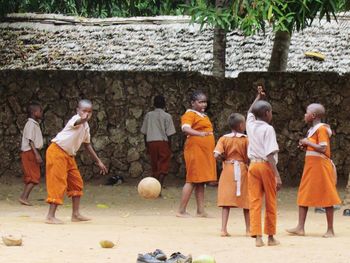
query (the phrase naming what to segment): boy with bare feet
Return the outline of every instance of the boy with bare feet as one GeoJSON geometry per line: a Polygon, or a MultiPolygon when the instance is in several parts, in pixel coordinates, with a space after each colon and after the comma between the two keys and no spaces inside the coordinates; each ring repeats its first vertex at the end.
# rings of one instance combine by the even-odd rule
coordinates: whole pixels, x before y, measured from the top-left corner
{"type": "Polygon", "coordinates": [[[274,128],[270,125],[272,118],[272,106],[266,101],[261,100],[265,95],[262,86],[258,86],[258,95],[248,111],[246,130],[249,139],[248,152],[248,156],[251,162],[248,171],[248,187],[250,215],[250,228],[251,236],[256,238],[256,246],[261,247],[265,245],[262,239],[261,208],[262,208],[263,197],[265,194],[265,219],[264,232],[268,237],[268,246],[274,246],[280,244],[274,237],[276,233],[277,205],[277,192],[280,188],[282,184],[280,176],[276,166],[278,159],[278,153],[279,149],[274,128]]]}
{"type": "Polygon", "coordinates": [[[309,105],[304,118],[305,122],[312,125],[307,134],[307,137],[299,141],[299,148],[306,151],[304,170],[299,188],[297,201],[299,208],[299,218],[297,227],[286,230],[289,234],[303,236],[305,235],[304,225],[309,207],[324,207],[326,211],[327,225],[327,230],[323,237],[334,237],[333,221],[334,205],[339,205],[341,201],[338,195],[336,187],[337,178],[335,166],[330,158],[330,139],[332,132],[329,126],[321,121],[325,113],[325,108],[320,104],[314,103],[309,105]]]}
{"type": "Polygon", "coordinates": [[[39,184],[40,178],[40,168],[43,161],[39,152],[43,145],[43,138],[39,123],[43,116],[43,112],[42,108],[40,104],[36,102],[32,102],[28,107],[28,120],[24,128],[22,136],[21,151],[21,159],[22,167],[24,175],[24,180],[25,186],[22,194],[19,199],[20,204],[31,206],[31,204],[28,199],[31,192],[35,185],[39,184]]]}
{"type": "Polygon", "coordinates": [[[48,148],[46,155],[46,176],[48,196],[46,201],[49,203],[49,211],[46,219],[46,223],[51,224],[61,224],[64,222],[54,217],[58,206],[63,204],[63,198],[66,191],[68,196],[72,198],[72,222],[87,221],[90,219],[81,215],[79,210],[80,200],[83,188],[83,181],[74,158],[82,143],[100,169],[100,173],[104,175],[108,172],[107,168],[98,157],[90,143],[90,129],[88,123],[92,115],[92,103],[88,100],[80,100],[77,109],[77,114],[70,119],[62,131],[57,134],[48,148]]]}
{"type": "Polygon", "coordinates": [[[218,160],[222,161],[223,167],[218,186],[218,206],[222,208],[222,221],[221,236],[224,237],[230,236],[227,230],[227,226],[230,210],[231,207],[242,208],[246,225],[246,234],[250,237],[249,224],[249,209],[248,186],[248,182],[247,173],[249,160],[247,154],[248,141],[247,137],[244,133],[246,128],[246,125],[244,116],[238,113],[232,113],[228,119],[228,123],[231,129],[231,133],[225,135],[220,138],[214,150],[214,157],[218,160]]]}

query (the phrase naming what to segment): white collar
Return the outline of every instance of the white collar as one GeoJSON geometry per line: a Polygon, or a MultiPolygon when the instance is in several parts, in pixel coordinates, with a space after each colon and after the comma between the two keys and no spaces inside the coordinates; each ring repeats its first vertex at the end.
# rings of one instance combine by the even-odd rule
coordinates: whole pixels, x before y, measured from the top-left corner
{"type": "Polygon", "coordinates": [[[206,114],[202,113],[192,109],[189,109],[185,111],[187,112],[185,113],[189,112],[193,112],[200,116],[201,117],[206,117],[206,114]]]}
{"type": "Polygon", "coordinates": [[[330,138],[332,135],[332,130],[331,130],[329,125],[324,123],[320,123],[318,124],[317,124],[309,129],[307,133],[307,138],[308,138],[312,137],[315,133],[321,126],[325,126],[327,129],[327,131],[330,138]]]}
{"type": "Polygon", "coordinates": [[[30,121],[38,125],[39,125],[39,124],[36,120],[32,118],[28,118],[28,121],[30,121]]]}
{"type": "Polygon", "coordinates": [[[247,135],[237,132],[234,132],[224,135],[224,137],[228,137],[231,138],[236,137],[238,138],[243,137],[247,137],[247,135]]]}

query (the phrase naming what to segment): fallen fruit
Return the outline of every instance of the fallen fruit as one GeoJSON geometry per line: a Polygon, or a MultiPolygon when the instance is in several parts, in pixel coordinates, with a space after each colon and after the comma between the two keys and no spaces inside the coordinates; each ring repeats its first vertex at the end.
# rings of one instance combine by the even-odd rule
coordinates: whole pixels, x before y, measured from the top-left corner
{"type": "Polygon", "coordinates": [[[100,241],[100,244],[102,248],[112,248],[116,245],[111,241],[107,240],[104,240],[100,241]]]}
{"type": "Polygon", "coordinates": [[[21,246],[22,244],[22,238],[17,236],[9,235],[4,235],[6,236],[2,236],[3,243],[7,246],[21,246]]]}
{"type": "Polygon", "coordinates": [[[202,255],[192,261],[192,263],[216,263],[215,259],[211,256],[207,255],[202,255]]]}

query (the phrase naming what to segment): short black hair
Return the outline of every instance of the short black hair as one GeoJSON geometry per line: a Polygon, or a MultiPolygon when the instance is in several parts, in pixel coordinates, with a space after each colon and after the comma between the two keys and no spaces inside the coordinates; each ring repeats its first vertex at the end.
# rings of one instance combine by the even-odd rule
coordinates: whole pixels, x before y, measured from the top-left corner
{"type": "Polygon", "coordinates": [[[228,118],[228,124],[230,128],[236,130],[239,126],[245,119],[245,118],[242,114],[236,113],[232,113],[228,118]]]}
{"type": "Polygon", "coordinates": [[[155,108],[160,108],[164,109],[166,105],[164,96],[162,95],[158,95],[154,97],[154,99],[153,104],[155,108]]]}
{"type": "Polygon", "coordinates": [[[190,97],[190,101],[192,102],[198,100],[199,96],[203,95],[206,96],[206,95],[203,91],[199,90],[197,90],[193,92],[190,97]]]}
{"type": "Polygon", "coordinates": [[[270,103],[266,101],[262,100],[260,100],[256,102],[252,109],[252,113],[256,116],[254,117],[261,119],[265,117],[266,113],[267,112],[272,110],[272,107],[270,103]]]}
{"type": "Polygon", "coordinates": [[[36,101],[31,101],[28,105],[27,109],[27,113],[29,117],[32,116],[33,112],[39,108],[40,109],[42,109],[42,107],[40,103],[36,101]]]}

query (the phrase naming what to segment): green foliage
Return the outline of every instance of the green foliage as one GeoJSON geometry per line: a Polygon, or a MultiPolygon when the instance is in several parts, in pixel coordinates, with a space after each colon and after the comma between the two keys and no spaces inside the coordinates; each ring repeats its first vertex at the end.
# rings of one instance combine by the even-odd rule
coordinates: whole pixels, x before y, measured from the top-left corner
{"type": "Polygon", "coordinates": [[[0,16],[3,16],[8,13],[17,12],[56,13],[79,16],[86,17],[96,17],[100,18],[111,17],[150,16],[163,15],[176,15],[183,14],[184,10],[181,6],[187,2],[184,0],[0,0],[0,16]]]}
{"type": "Polygon", "coordinates": [[[332,17],[336,20],[336,13],[349,4],[350,0],[266,0],[262,1],[256,0],[231,0],[221,1],[222,6],[218,7],[214,6],[216,1],[197,0],[188,5],[183,6],[192,18],[192,21],[201,24],[201,28],[205,25],[213,27],[218,27],[228,31],[235,29],[241,29],[245,34],[250,35],[265,29],[267,23],[273,26],[275,31],[289,31],[287,32],[299,31],[311,25],[315,18],[319,17],[319,19],[325,18],[330,21],[332,17]]]}

